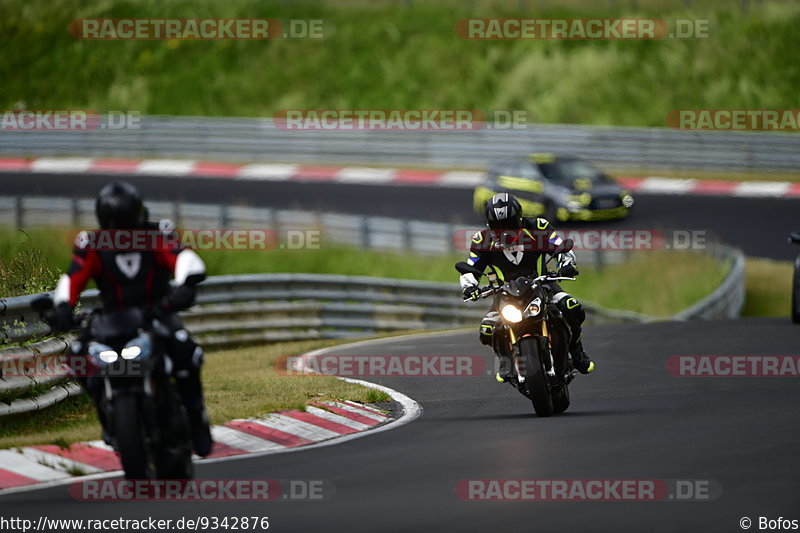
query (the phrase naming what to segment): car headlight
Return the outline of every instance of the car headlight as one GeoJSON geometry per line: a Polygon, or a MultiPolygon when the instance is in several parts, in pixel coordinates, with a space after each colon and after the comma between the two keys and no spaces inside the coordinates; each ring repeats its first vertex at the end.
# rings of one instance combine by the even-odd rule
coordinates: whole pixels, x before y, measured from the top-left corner
{"type": "Polygon", "coordinates": [[[522,319],[522,312],[516,307],[512,305],[508,304],[503,307],[501,311],[501,315],[506,322],[514,323],[519,323],[522,319]]]}
{"type": "Polygon", "coordinates": [[[533,317],[539,314],[541,310],[541,299],[537,297],[528,305],[527,311],[529,315],[533,317]]]}
{"type": "Polygon", "coordinates": [[[629,208],[633,206],[634,204],[634,198],[629,194],[624,194],[621,199],[623,207],[629,208]]]}

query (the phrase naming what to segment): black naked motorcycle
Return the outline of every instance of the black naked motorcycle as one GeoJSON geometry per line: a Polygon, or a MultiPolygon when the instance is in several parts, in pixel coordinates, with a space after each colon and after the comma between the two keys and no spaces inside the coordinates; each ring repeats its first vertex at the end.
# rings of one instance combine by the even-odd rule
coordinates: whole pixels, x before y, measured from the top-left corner
{"type": "MultiPolygon", "coordinates": [[[[169,329],[159,321],[155,309],[131,308],[126,310],[107,313],[93,312],[75,316],[76,325],[81,331],[79,340],[72,344],[68,360],[74,375],[93,396],[104,430],[104,440],[118,452],[127,479],[191,479],[193,475],[191,432],[187,415],[171,377],[171,360],[163,348],[170,333],[169,329]]],[[[40,314],[53,307],[49,296],[34,301],[34,307],[40,314]]]]}
{"type": "MultiPolygon", "coordinates": [[[[500,320],[493,336],[493,348],[496,354],[510,362],[511,377],[509,381],[518,391],[531,400],[536,414],[541,417],[564,412],[570,405],[569,385],[577,373],[568,350],[569,328],[557,306],[549,303],[552,295],[551,283],[566,280],[575,281],[573,277],[559,277],[554,271],[538,277],[522,277],[499,284],[495,274],[487,273],[489,285],[479,289],[478,298],[495,297],[500,320]]],[[[465,262],[456,263],[456,269],[461,273],[471,273],[479,278],[483,273],[465,262]]],[[[561,250],[568,251],[571,247],[571,242],[561,250]]]]}

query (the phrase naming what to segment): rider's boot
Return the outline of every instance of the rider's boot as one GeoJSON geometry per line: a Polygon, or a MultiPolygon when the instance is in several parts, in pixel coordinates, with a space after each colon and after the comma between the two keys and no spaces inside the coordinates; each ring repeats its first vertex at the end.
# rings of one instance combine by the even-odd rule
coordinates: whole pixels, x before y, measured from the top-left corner
{"type": "Polygon", "coordinates": [[[588,374],[594,371],[595,365],[586,353],[583,347],[582,342],[578,341],[575,345],[571,347],[570,353],[573,361],[573,366],[582,374],[588,374]]]}
{"type": "Polygon", "coordinates": [[[195,371],[183,376],[180,371],[177,381],[179,392],[186,410],[191,432],[194,451],[203,458],[211,453],[213,445],[210,429],[208,414],[204,403],[199,371],[195,371]]]}
{"type": "Polygon", "coordinates": [[[508,381],[511,377],[510,357],[505,356],[497,354],[499,360],[499,364],[498,371],[495,376],[496,380],[500,383],[504,383],[508,381]]]}
{"type": "Polygon", "coordinates": [[[204,405],[201,400],[199,404],[191,406],[187,406],[187,413],[192,433],[193,447],[198,456],[204,457],[210,454],[213,447],[213,443],[210,430],[209,417],[204,405]]]}
{"type": "Polygon", "coordinates": [[[108,422],[106,418],[106,414],[101,406],[100,402],[102,393],[102,383],[99,378],[93,377],[88,378],[82,377],[76,378],[87,392],[95,407],[102,430],[102,439],[106,444],[113,445],[113,440],[108,427],[108,422]]]}

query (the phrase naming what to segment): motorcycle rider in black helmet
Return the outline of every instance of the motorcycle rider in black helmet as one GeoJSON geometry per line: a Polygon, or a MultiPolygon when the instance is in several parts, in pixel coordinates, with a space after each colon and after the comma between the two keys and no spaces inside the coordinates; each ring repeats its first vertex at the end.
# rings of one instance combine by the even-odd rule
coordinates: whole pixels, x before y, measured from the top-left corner
{"type": "MultiPolygon", "coordinates": [[[[163,220],[159,223],[148,222],[148,213],[136,188],[127,182],[114,182],[101,189],[96,201],[96,215],[102,230],[80,233],[76,240],[69,269],[59,280],[53,299],[54,308],[50,320],[55,330],[68,330],[74,326],[72,312],[89,280],[94,280],[100,292],[104,313],[135,307],[151,309],[172,333],[165,349],[173,363],[172,372],[191,425],[194,448],[198,455],[205,456],[211,452],[212,443],[207,412],[204,405],[200,374],[203,357],[203,351],[186,330],[176,312],[192,307],[196,292],[195,286],[205,279],[205,264],[194,251],[180,247],[171,221],[163,220]],[[96,246],[90,243],[103,242],[99,235],[104,231],[111,233],[119,230],[138,231],[155,238],[147,241],[148,245],[132,251],[96,246]],[[170,290],[169,279],[174,278],[176,285],[175,290],[170,290]]],[[[101,392],[92,387],[93,380],[86,380],[88,392],[96,403],[101,392]]]]}
{"type": "MultiPolygon", "coordinates": [[[[481,271],[492,270],[501,281],[509,281],[525,275],[534,277],[546,274],[546,255],[555,256],[559,266],[559,276],[573,277],[578,275],[574,253],[570,251],[558,253],[557,247],[563,242],[546,218],[523,218],[521,205],[513,195],[506,193],[495,194],[487,203],[484,214],[488,228],[475,233],[472,238],[469,256],[467,263],[481,271]]],[[[550,282],[551,301],[560,309],[570,329],[569,351],[575,368],[584,375],[594,371],[595,365],[585,352],[582,342],[582,324],[585,319],[585,311],[577,299],[563,291],[558,283],[550,282]]],[[[481,323],[480,339],[483,344],[494,346],[492,339],[499,316],[494,304],[481,323]]],[[[478,280],[471,272],[461,275],[459,281],[465,298],[476,299],[479,293],[478,280]]],[[[510,375],[507,358],[497,353],[500,360],[500,369],[496,376],[497,382],[506,382],[510,375]]]]}

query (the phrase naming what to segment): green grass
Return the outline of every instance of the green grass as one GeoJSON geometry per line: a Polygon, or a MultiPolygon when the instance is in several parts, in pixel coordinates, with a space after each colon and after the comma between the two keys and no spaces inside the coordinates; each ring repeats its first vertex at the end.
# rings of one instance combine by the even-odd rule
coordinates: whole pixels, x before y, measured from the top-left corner
{"type": "Polygon", "coordinates": [[[789,317],[791,313],[791,299],[793,268],[792,262],[786,261],[777,261],[760,258],[748,258],[745,266],[746,278],[746,299],[743,316],[784,317],[789,317]]]}
{"type": "Polygon", "coordinates": [[[5,53],[0,68],[0,105],[4,108],[53,109],[136,110],[146,114],[233,116],[271,116],[279,109],[390,109],[394,108],[509,109],[529,111],[532,122],[664,126],[668,110],[686,108],[800,108],[800,75],[794,51],[800,47],[800,3],[766,0],[744,9],[739,1],[614,1],[610,2],[490,0],[467,2],[461,0],[415,1],[384,0],[335,2],[331,0],[289,2],[242,0],[219,2],[208,0],[111,0],[87,2],[80,0],[6,0],[0,4],[0,45],[5,53]],[[90,17],[255,17],[324,19],[336,31],[324,40],[231,41],[78,41],[66,31],[71,20],[90,17]],[[465,41],[454,35],[454,22],[465,17],[535,17],[539,18],[650,17],[665,19],[712,19],[713,32],[710,39],[645,41],[465,41]]]}
{"type": "Polygon", "coordinates": [[[15,230],[5,227],[0,227],[0,296],[5,297],[42,292],[54,288],[62,267],[69,258],[70,251],[66,237],[60,239],[54,238],[45,231],[36,230],[31,234],[23,230],[15,230]]]}

